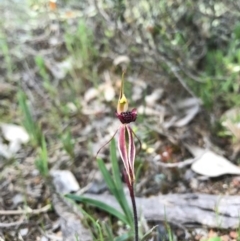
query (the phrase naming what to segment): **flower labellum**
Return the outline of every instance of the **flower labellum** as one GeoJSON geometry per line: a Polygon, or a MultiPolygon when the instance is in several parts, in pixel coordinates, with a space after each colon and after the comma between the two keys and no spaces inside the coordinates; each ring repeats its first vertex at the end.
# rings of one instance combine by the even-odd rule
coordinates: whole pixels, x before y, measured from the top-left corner
{"type": "Polygon", "coordinates": [[[121,112],[120,115],[117,111],[116,115],[121,122],[123,124],[127,124],[135,121],[137,117],[137,110],[135,109],[131,110],[133,111],[129,111],[121,112]]]}

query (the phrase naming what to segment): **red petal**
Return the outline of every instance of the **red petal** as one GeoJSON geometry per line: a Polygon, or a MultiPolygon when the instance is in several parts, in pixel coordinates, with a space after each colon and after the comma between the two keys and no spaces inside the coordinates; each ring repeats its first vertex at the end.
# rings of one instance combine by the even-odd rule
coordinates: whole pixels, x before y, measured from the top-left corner
{"type": "Polygon", "coordinates": [[[126,127],[128,134],[128,156],[129,164],[131,172],[131,175],[134,179],[134,165],[136,150],[133,135],[133,131],[129,125],[126,125],[126,127]]]}
{"type": "Polygon", "coordinates": [[[125,169],[129,180],[129,184],[133,182],[135,178],[134,171],[134,165],[136,150],[134,140],[134,135],[133,131],[129,125],[122,125],[119,129],[119,135],[118,146],[120,154],[120,155],[124,164],[125,169]]]}
{"type": "Polygon", "coordinates": [[[119,152],[122,160],[124,164],[125,170],[126,168],[126,172],[129,176],[130,173],[129,172],[130,170],[128,156],[127,148],[126,135],[126,125],[122,125],[119,129],[119,133],[118,146],[119,152]]]}

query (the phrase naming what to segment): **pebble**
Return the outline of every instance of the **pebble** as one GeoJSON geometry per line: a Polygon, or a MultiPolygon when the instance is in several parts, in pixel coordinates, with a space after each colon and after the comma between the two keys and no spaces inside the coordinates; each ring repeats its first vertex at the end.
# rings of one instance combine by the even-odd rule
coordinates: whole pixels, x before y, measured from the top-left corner
{"type": "Polygon", "coordinates": [[[238,233],[235,231],[231,231],[229,234],[230,237],[234,239],[237,239],[238,237],[238,233]]]}
{"type": "Polygon", "coordinates": [[[195,174],[191,169],[190,169],[186,170],[186,171],[184,175],[184,180],[189,181],[194,178],[195,174]]]}
{"type": "Polygon", "coordinates": [[[190,183],[190,187],[194,190],[196,190],[197,189],[199,185],[199,181],[195,178],[191,179],[190,183]]]}
{"type": "Polygon", "coordinates": [[[53,178],[53,181],[54,185],[59,193],[64,194],[74,193],[80,190],[80,187],[76,179],[72,173],[70,171],[66,170],[52,170],[50,173],[53,178]]]}
{"type": "Polygon", "coordinates": [[[22,194],[16,194],[12,199],[12,201],[15,207],[16,206],[19,204],[24,202],[24,198],[22,194]]]}
{"type": "Polygon", "coordinates": [[[20,231],[19,231],[21,236],[26,236],[28,233],[29,229],[27,228],[22,228],[24,229],[20,229],[20,231]]]}

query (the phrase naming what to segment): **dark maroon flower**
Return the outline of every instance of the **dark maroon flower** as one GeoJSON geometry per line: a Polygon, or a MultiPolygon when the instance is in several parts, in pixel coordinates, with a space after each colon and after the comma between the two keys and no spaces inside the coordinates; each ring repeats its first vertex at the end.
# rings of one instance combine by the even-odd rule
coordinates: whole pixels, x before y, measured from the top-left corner
{"type": "Polygon", "coordinates": [[[121,112],[120,114],[116,112],[116,117],[120,120],[122,124],[127,124],[135,121],[137,117],[137,110],[135,108],[131,111],[121,112]]]}

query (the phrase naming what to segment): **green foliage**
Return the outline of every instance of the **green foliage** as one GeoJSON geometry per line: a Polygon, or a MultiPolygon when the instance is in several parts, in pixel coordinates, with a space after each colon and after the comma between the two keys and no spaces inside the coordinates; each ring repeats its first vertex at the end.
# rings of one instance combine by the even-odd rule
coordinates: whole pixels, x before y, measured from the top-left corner
{"type": "MultiPolygon", "coordinates": [[[[114,139],[111,141],[110,154],[111,161],[112,167],[112,176],[107,169],[102,159],[97,160],[99,168],[108,187],[110,191],[115,197],[118,202],[120,207],[121,207],[121,211],[118,210],[101,201],[82,196],[72,194],[68,194],[66,197],[79,202],[92,206],[96,207],[110,214],[129,227],[130,227],[130,231],[118,237],[114,237],[111,226],[107,225],[102,225],[102,229],[104,230],[105,240],[123,241],[132,239],[134,227],[133,214],[125,195],[121,178],[120,173],[116,152],[116,145],[114,139]]],[[[141,240],[143,241],[148,239],[152,233],[156,226],[150,230],[146,234],[142,235],[141,240]]],[[[170,234],[169,237],[173,237],[170,234]]]]}
{"type": "Polygon", "coordinates": [[[131,236],[133,235],[133,227],[134,227],[132,210],[129,205],[124,192],[123,185],[121,180],[120,173],[116,153],[116,147],[114,139],[111,143],[110,154],[111,158],[112,170],[112,176],[107,169],[102,159],[97,160],[99,168],[110,191],[114,195],[118,202],[123,212],[121,212],[102,202],[82,196],[72,195],[67,195],[67,197],[81,202],[90,205],[92,205],[100,209],[105,211],[114,216],[119,220],[120,220],[127,226],[131,227],[131,231],[125,235],[116,239],[117,240],[126,240],[131,236]]]}
{"type": "Polygon", "coordinates": [[[30,137],[32,143],[35,147],[43,145],[42,144],[42,140],[43,136],[41,130],[39,126],[35,121],[32,116],[31,112],[27,103],[27,98],[25,94],[21,91],[18,92],[18,97],[19,107],[21,112],[23,116],[23,125],[27,131],[30,137]]]}
{"type": "Polygon", "coordinates": [[[0,52],[3,54],[4,58],[4,62],[6,66],[7,71],[7,75],[8,79],[10,79],[13,72],[13,63],[11,57],[10,50],[9,52],[9,47],[7,41],[0,32],[0,52]]]}
{"type": "Polygon", "coordinates": [[[133,215],[130,207],[127,201],[124,191],[122,181],[120,176],[120,172],[116,152],[116,146],[114,138],[111,142],[110,151],[111,162],[112,166],[113,178],[114,187],[110,189],[111,183],[111,177],[108,175],[107,170],[104,165],[102,160],[98,160],[98,165],[103,174],[105,171],[106,176],[103,175],[105,180],[108,184],[108,186],[113,195],[117,198],[118,201],[128,220],[130,227],[133,227],[133,215]]]}
{"type": "Polygon", "coordinates": [[[40,76],[42,77],[43,81],[43,87],[54,97],[56,95],[56,91],[54,87],[53,86],[50,81],[50,77],[47,71],[45,64],[44,58],[42,56],[38,55],[36,56],[35,57],[35,62],[38,68],[40,76]]]}
{"type": "Polygon", "coordinates": [[[149,240],[150,236],[151,236],[153,231],[154,231],[155,227],[156,229],[158,225],[157,225],[153,227],[145,234],[144,235],[141,240],[141,241],[145,241],[149,240]]]}
{"type": "Polygon", "coordinates": [[[167,228],[169,241],[174,241],[174,237],[170,226],[168,223],[166,224],[167,228]]]}
{"type": "Polygon", "coordinates": [[[18,94],[18,98],[19,106],[23,116],[23,125],[27,131],[30,137],[31,142],[34,147],[39,147],[38,154],[38,158],[35,160],[35,164],[42,176],[47,177],[48,175],[48,155],[46,143],[45,139],[39,126],[34,120],[31,113],[27,103],[27,99],[25,94],[21,91],[19,91],[18,94]]]}
{"type": "Polygon", "coordinates": [[[95,51],[93,45],[93,38],[92,34],[89,29],[88,29],[84,20],[85,19],[80,19],[78,23],[77,30],[76,28],[75,33],[74,35],[72,31],[69,31],[72,29],[68,29],[68,25],[66,28],[66,32],[64,36],[66,47],[69,52],[74,59],[74,64],[75,64],[77,68],[81,68],[90,64],[92,59],[95,54],[95,51]]]}
{"type": "MultiPolygon", "coordinates": [[[[85,225],[88,226],[91,224],[92,226],[92,231],[93,239],[94,237],[94,232],[98,238],[93,240],[102,241],[104,241],[103,234],[103,230],[101,226],[98,221],[94,219],[94,217],[82,209],[81,206],[77,205],[76,204],[76,208],[83,214],[86,219],[86,220],[83,221],[89,221],[89,224],[88,222],[84,222],[85,225]]],[[[68,199],[68,201],[73,202],[74,205],[74,199],[68,199]]],[[[81,240],[79,236],[76,236],[76,240],[81,240]]]]}
{"type": "Polygon", "coordinates": [[[204,69],[202,72],[202,77],[203,83],[192,82],[192,89],[200,96],[204,103],[205,107],[212,109],[216,103],[220,104],[221,103],[225,106],[229,107],[236,106],[240,106],[240,97],[239,93],[240,89],[240,83],[238,80],[240,72],[240,48],[239,50],[240,41],[239,37],[240,33],[240,24],[237,23],[233,32],[230,40],[227,46],[223,49],[209,49],[205,57],[204,69]]]}
{"type": "Polygon", "coordinates": [[[207,240],[208,241],[219,241],[223,240],[219,237],[214,237],[207,240]]]}
{"type": "Polygon", "coordinates": [[[61,139],[63,146],[65,150],[69,155],[70,157],[74,159],[75,156],[74,152],[75,142],[71,134],[70,130],[67,130],[61,137],[61,139]]]}
{"type": "Polygon", "coordinates": [[[85,90],[85,86],[82,79],[88,78],[95,86],[97,81],[95,80],[99,78],[95,71],[92,67],[92,65],[96,56],[96,52],[95,47],[93,42],[94,38],[93,34],[89,27],[87,26],[86,19],[80,18],[79,22],[78,22],[77,26],[73,26],[69,24],[65,24],[65,31],[64,36],[65,46],[69,54],[72,63],[72,67],[69,73],[71,76],[73,81],[69,81],[70,87],[75,94],[75,95],[79,95],[81,93],[85,90]],[[81,70],[81,74],[79,74],[79,70],[81,70]]]}
{"type": "Polygon", "coordinates": [[[48,166],[48,153],[45,139],[46,138],[42,137],[42,141],[41,146],[39,149],[39,153],[38,157],[35,161],[36,168],[38,169],[40,173],[43,177],[47,177],[49,173],[48,166]]]}
{"type": "Polygon", "coordinates": [[[71,195],[66,196],[68,197],[76,201],[77,201],[91,205],[99,208],[100,209],[105,211],[114,216],[123,222],[123,223],[128,224],[128,220],[126,218],[122,213],[108,205],[103,202],[89,198],[83,196],[71,195]]]}

